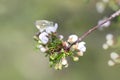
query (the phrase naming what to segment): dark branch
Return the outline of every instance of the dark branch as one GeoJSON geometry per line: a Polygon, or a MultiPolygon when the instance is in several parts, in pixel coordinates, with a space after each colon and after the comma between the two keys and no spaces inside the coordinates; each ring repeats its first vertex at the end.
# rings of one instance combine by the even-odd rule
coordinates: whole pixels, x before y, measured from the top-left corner
{"type": "Polygon", "coordinates": [[[96,29],[100,27],[107,22],[112,20],[114,18],[120,15],[120,10],[119,10],[114,13],[108,18],[100,24],[97,25],[93,27],[86,32],[75,42],[70,45],[67,49],[68,50],[75,44],[79,42],[80,42],[91,33],[96,30],[96,29]]]}

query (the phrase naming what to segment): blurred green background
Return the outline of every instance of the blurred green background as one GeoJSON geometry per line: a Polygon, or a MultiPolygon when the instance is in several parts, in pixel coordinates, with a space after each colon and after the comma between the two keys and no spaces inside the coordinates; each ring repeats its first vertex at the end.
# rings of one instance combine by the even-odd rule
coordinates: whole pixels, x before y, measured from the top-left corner
{"type": "Polygon", "coordinates": [[[49,68],[48,59],[45,58],[43,53],[38,52],[34,49],[35,41],[34,43],[33,37],[37,30],[35,27],[34,23],[36,20],[40,20],[44,19],[56,22],[60,25],[58,30],[59,34],[65,35],[65,39],[67,39],[69,35],[74,33],[80,36],[82,34],[93,26],[97,24],[98,20],[102,19],[105,15],[108,16],[113,12],[111,9],[107,8],[103,14],[99,14],[96,10],[95,4],[96,5],[97,0],[89,0],[91,1],[83,0],[0,0],[0,80],[120,80],[120,67],[119,65],[112,67],[108,67],[107,63],[109,59],[109,55],[110,51],[105,51],[102,49],[102,45],[105,41],[105,37],[106,33],[112,33],[116,35],[119,35],[119,31],[120,27],[119,28],[119,23],[117,23],[113,20],[111,27],[101,31],[98,30],[89,35],[85,40],[87,48],[87,51],[83,57],[81,57],[79,61],[75,63],[70,60],[69,61],[69,67],[61,71],[57,71],[51,68],[49,68]]]}

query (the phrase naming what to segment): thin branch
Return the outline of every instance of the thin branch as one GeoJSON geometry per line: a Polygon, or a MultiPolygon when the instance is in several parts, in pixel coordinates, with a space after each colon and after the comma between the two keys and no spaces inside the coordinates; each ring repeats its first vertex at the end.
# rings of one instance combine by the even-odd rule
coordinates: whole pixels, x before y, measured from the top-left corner
{"type": "Polygon", "coordinates": [[[112,20],[114,18],[120,15],[120,9],[114,13],[108,18],[100,24],[97,25],[93,27],[86,32],[75,42],[70,45],[67,49],[68,50],[75,44],[79,42],[80,42],[91,33],[96,30],[98,30],[96,29],[100,27],[107,22],[112,20]]]}

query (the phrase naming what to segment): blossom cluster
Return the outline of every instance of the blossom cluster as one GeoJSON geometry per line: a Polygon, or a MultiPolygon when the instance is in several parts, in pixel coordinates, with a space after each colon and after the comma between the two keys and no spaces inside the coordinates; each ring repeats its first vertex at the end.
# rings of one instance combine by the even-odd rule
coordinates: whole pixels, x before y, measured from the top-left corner
{"type": "Polygon", "coordinates": [[[115,10],[119,9],[120,4],[120,0],[100,0],[102,1],[98,1],[96,4],[96,9],[98,13],[103,13],[104,12],[106,7],[108,7],[112,9],[113,11],[117,11],[115,10]]]}
{"type": "Polygon", "coordinates": [[[119,54],[115,52],[111,52],[110,57],[111,58],[108,62],[109,67],[110,66],[114,66],[116,64],[120,64],[120,55],[119,54]]]}
{"type": "MultiPolygon", "coordinates": [[[[114,47],[115,46],[114,42],[115,44],[114,35],[110,33],[106,35],[106,41],[103,45],[103,49],[106,50],[110,47],[114,47]]],[[[110,55],[110,60],[108,60],[108,65],[110,66],[114,66],[116,64],[120,64],[120,55],[119,54],[115,52],[111,52],[110,55]]]]}
{"type": "Polygon", "coordinates": [[[63,68],[64,67],[68,67],[69,63],[68,65],[67,57],[71,57],[74,61],[78,61],[79,60],[79,56],[83,56],[83,55],[86,50],[85,44],[86,44],[85,42],[81,41],[82,42],[77,42],[79,39],[77,35],[73,34],[69,36],[67,41],[65,41],[63,40],[64,36],[63,35],[59,35],[57,34],[58,24],[56,23],[50,22],[52,21],[42,20],[37,20],[35,23],[37,30],[38,28],[38,32],[34,37],[34,38],[37,42],[37,44],[36,48],[40,50],[41,52],[45,54],[45,56],[49,58],[49,63],[50,67],[54,67],[55,69],[59,69],[59,70],[63,68]],[[73,44],[74,43],[76,44],[73,44]]]}
{"type": "Polygon", "coordinates": [[[107,50],[108,48],[114,45],[114,38],[113,34],[110,34],[110,33],[106,35],[106,41],[103,45],[103,49],[107,50]]]}

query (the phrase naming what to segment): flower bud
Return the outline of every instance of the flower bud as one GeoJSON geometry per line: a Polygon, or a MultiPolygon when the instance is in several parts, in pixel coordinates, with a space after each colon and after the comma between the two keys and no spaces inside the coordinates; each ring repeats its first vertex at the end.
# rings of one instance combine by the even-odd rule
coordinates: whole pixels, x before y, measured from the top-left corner
{"type": "Polygon", "coordinates": [[[79,44],[78,42],[78,46],[77,49],[82,52],[85,52],[86,50],[85,44],[87,43],[84,42],[80,42],[79,44]]]}
{"type": "Polygon", "coordinates": [[[78,36],[76,35],[70,35],[68,39],[68,42],[71,43],[72,43],[78,40],[78,36]]]}
{"type": "Polygon", "coordinates": [[[105,5],[101,2],[97,2],[96,4],[96,8],[98,12],[99,13],[103,13],[103,12],[105,9],[105,5]]]}
{"type": "Polygon", "coordinates": [[[113,35],[111,34],[107,34],[106,36],[106,40],[112,40],[113,39],[113,35]]]}
{"type": "Polygon", "coordinates": [[[112,52],[110,55],[111,59],[116,60],[119,56],[116,52],[112,52]]]}
{"type": "Polygon", "coordinates": [[[83,56],[84,53],[82,52],[77,52],[78,57],[79,56],[83,56]]]}
{"type": "Polygon", "coordinates": [[[106,44],[107,43],[110,47],[111,46],[115,43],[114,42],[113,40],[107,40],[106,44]]]}
{"type": "Polygon", "coordinates": [[[109,60],[108,63],[109,66],[114,66],[115,64],[116,63],[111,60],[109,60]]]}
{"type": "Polygon", "coordinates": [[[68,63],[66,59],[64,57],[61,62],[63,66],[64,65],[67,65],[68,63]]]}
{"type": "Polygon", "coordinates": [[[73,59],[73,61],[78,61],[79,59],[79,57],[74,56],[73,59]]]}
{"type": "Polygon", "coordinates": [[[69,45],[66,41],[61,43],[63,44],[61,45],[68,47],[69,45]]]}
{"type": "Polygon", "coordinates": [[[103,47],[103,49],[107,50],[109,48],[108,44],[104,43],[102,47],[103,47]]]}
{"type": "Polygon", "coordinates": [[[61,40],[65,37],[63,35],[59,35],[59,39],[61,40]]]}
{"type": "Polygon", "coordinates": [[[57,70],[61,70],[62,68],[62,64],[58,63],[57,63],[54,68],[57,70]]]}
{"type": "Polygon", "coordinates": [[[47,51],[48,50],[44,47],[41,47],[40,49],[41,53],[42,51],[43,53],[47,51]]]}

